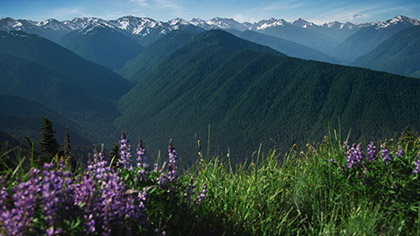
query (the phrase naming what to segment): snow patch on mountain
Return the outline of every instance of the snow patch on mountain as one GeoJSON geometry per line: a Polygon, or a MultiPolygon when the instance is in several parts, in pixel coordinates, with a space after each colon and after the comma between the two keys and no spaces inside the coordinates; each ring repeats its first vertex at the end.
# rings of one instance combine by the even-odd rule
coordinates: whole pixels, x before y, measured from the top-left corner
{"type": "Polygon", "coordinates": [[[375,24],[377,29],[390,27],[390,26],[398,24],[407,24],[416,25],[420,25],[420,21],[416,19],[411,18],[404,16],[400,15],[398,16],[393,18],[385,21],[383,22],[376,22],[376,24],[375,24]]]}

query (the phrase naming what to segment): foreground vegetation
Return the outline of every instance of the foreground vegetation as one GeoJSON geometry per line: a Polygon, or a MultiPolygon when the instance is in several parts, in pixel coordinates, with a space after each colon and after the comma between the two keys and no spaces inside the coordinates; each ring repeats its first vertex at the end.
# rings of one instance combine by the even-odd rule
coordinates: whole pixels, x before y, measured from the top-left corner
{"type": "Polygon", "coordinates": [[[178,156],[171,141],[168,148],[168,161],[157,160],[153,165],[145,161],[146,154],[141,141],[137,145],[135,162],[131,161],[130,146],[124,133],[121,138],[119,154],[107,161],[102,150],[95,149],[87,168],[71,171],[71,165],[63,158],[55,157],[51,163],[44,163],[41,167],[32,160],[32,156],[23,156],[18,166],[12,169],[3,167],[0,194],[0,234],[8,235],[198,235],[364,235],[420,235],[420,181],[417,176],[420,169],[420,139],[412,131],[405,131],[398,140],[384,140],[377,143],[361,144],[349,144],[349,137],[342,141],[339,134],[330,133],[321,144],[309,145],[301,149],[295,146],[286,154],[277,154],[274,150],[266,154],[257,153],[252,160],[236,165],[231,165],[228,158],[206,158],[200,151],[197,155],[197,163],[187,170],[178,170],[178,156]]]}

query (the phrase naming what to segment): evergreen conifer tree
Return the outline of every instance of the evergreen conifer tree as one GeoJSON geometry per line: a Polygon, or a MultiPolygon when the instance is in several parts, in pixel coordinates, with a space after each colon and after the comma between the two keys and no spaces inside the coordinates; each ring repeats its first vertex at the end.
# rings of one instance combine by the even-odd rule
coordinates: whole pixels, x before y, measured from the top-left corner
{"type": "Polygon", "coordinates": [[[53,129],[53,125],[51,121],[46,117],[43,117],[43,122],[40,128],[41,132],[41,140],[39,141],[40,149],[40,153],[44,156],[40,158],[41,163],[50,161],[57,153],[59,148],[59,145],[55,137],[55,132],[53,129]]]}
{"type": "Polygon", "coordinates": [[[63,150],[64,154],[64,157],[72,156],[72,150],[71,146],[70,137],[69,133],[68,128],[66,128],[64,140],[63,150]]]}
{"type": "Polygon", "coordinates": [[[71,145],[70,137],[69,133],[68,128],[66,128],[64,140],[63,150],[63,154],[66,161],[67,162],[71,165],[71,168],[73,172],[76,170],[77,166],[77,162],[74,156],[73,155],[71,145]]]}

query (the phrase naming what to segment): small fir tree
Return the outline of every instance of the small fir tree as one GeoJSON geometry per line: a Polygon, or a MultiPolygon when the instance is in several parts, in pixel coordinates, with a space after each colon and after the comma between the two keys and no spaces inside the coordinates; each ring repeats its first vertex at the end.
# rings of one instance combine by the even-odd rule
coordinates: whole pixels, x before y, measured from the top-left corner
{"type": "Polygon", "coordinates": [[[69,133],[68,128],[66,128],[64,140],[63,150],[64,154],[64,157],[72,156],[72,151],[70,137],[69,133]]]}
{"type": "Polygon", "coordinates": [[[68,163],[71,165],[71,168],[73,172],[76,170],[77,166],[77,162],[74,156],[73,155],[71,146],[71,142],[69,133],[68,128],[66,128],[64,140],[63,150],[63,154],[66,161],[68,163]]]}
{"type": "Polygon", "coordinates": [[[43,117],[43,122],[40,128],[41,132],[41,140],[39,141],[40,149],[40,153],[44,156],[40,158],[41,163],[51,161],[51,160],[57,153],[60,146],[59,145],[55,137],[55,132],[53,129],[53,125],[51,121],[46,117],[43,117]]]}

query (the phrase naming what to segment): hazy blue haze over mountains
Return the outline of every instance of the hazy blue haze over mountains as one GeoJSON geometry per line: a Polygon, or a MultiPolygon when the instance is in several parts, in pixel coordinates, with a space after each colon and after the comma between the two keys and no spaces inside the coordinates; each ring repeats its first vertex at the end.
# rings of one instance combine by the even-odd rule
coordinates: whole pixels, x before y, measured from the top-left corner
{"type": "Polygon", "coordinates": [[[121,32],[106,26],[90,26],[80,30],[73,31],[60,38],[59,43],[65,47],[75,52],[79,55],[89,60],[107,67],[114,70],[121,69],[127,61],[137,56],[145,48],[121,32]]]}
{"type": "Polygon", "coordinates": [[[359,66],[392,73],[410,76],[411,75],[415,76],[416,71],[420,70],[420,26],[415,26],[402,30],[383,42],[371,52],[355,60],[352,65],[359,66]]]}
{"type": "Polygon", "coordinates": [[[352,35],[333,50],[332,55],[340,59],[343,59],[349,62],[355,61],[355,59],[368,53],[384,41],[400,31],[406,28],[411,27],[416,25],[420,25],[420,21],[409,18],[403,16],[399,16],[392,19],[367,26],[362,28],[354,34],[352,35]]]}
{"type": "Polygon", "coordinates": [[[309,47],[304,46],[284,39],[260,33],[255,31],[247,30],[243,31],[229,30],[227,31],[239,37],[259,44],[268,46],[280,52],[282,52],[289,56],[309,60],[313,60],[326,62],[338,64],[339,61],[327,55],[309,47]]]}

